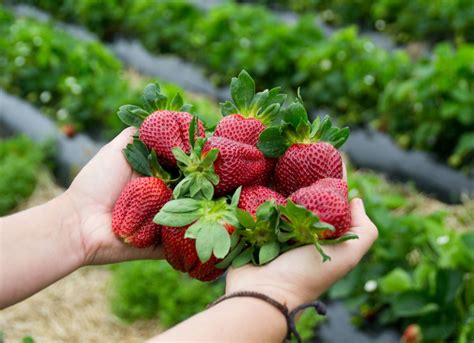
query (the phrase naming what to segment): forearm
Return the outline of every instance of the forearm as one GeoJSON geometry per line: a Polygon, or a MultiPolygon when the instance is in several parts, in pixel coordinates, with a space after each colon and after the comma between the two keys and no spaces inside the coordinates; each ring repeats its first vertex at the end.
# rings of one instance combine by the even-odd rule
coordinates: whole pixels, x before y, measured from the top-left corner
{"type": "Polygon", "coordinates": [[[43,205],[0,219],[0,308],[6,307],[28,297],[79,268],[83,261],[83,250],[81,246],[81,234],[77,227],[75,215],[68,204],[67,197],[63,195],[43,205]]]}
{"type": "Polygon", "coordinates": [[[287,331],[287,326],[285,317],[273,306],[259,299],[247,297],[239,297],[226,300],[205,311],[198,314],[183,322],[150,341],[149,343],[172,341],[183,341],[190,342],[194,341],[217,342],[282,342],[286,335],[287,331]]]}

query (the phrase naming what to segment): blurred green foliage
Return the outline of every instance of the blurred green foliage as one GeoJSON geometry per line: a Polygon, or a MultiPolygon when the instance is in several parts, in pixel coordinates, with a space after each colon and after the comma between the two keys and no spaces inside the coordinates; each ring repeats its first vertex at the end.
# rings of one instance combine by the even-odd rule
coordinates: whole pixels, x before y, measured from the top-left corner
{"type": "Polygon", "coordinates": [[[474,42],[474,7],[471,0],[352,0],[254,0],[253,2],[291,10],[302,13],[314,12],[319,14],[322,20],[330,24],[340,25],[357,23],[363,27],[386,32],[392,36],[395,40],[402,43],[419,40],[432,41],[439,41],[449,39],[459,42],[474,42]]]}
{"type": "Polygon", "coordinates": [[[400,142],[405,147],[431,151],[435,151],[443,158],[449,158],[449,163],[456,168],[463,164],[469,167],[474,167],[474,45],[464,45],[454,50],[449,44],[438,45],[432,57],[423,60],[411,71],[409,78],[394,80],[388,85],[379,103],[380,121],[378,125],[386,130],[400,142]]]}
{"type": "Polygon", "coordinates": [[[38,177],[38,172],[44,158],[44,152],[43,147],[34,143],[28,138],[24,136],[18,136],[18,137],[6,139],[0,139],[0,216],[6,215],[18,205],[23,200],[27,199],[33,192],[36,186],[38,177]]]}
{"type": "Polygon", "coordinates": [[[352,309],[357,310],[359,314],[354,323],[361,325],[375,321],[383,325],[398,325],[404,327],[412,323],[418,323],[422,328],[425,341],[452,341],[456,338],[467,342],[474,340],[474,261],[474,231],[462,232],[449,227],[446,220],[446,212],[438,211],[428,214],[418,214],[413,210],[408,195],[388,185],[378,176],[369,174],[349,173],[350,196],[363,198],[367,213],[379,229],[379,237],[370,252],[356,268],[343,279],[330,289],[329,296],[334,299],[343,299],[352,309]]]}
{"type": "MultiPolygon", "coordinates": [[[[206,306],[224,293],[224,283],[222,279],[211,283],[201,282],[190,278],[186,275],[175,270],[165,261],[136,261],[127,262],[112,266],[113,274],[110,289],[110,301],[112,312],[121,319],[130,322],[140,319],[149,319],[158,317],[160,324],[166,329],[204,310],[206,306]]],[[[298,322],[298,330],[305,340],[310,339],[314,334],[315,327],[324,319],[316,315],[315,311],[305,311],[298,322]]]]}

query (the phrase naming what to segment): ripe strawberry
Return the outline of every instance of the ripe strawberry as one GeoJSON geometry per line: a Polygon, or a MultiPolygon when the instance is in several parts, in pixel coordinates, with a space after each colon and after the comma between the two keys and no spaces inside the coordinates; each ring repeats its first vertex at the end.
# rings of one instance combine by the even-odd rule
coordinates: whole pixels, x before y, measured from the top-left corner
{"type": "MultiPolygon", "coordinates": [[[[185,238],[185,234],[190,225],[178,228],[172,227],[164,226],[162,230],[162,239],[165,257],[172,267],[182,272],[187,272],[193,278],[203,281],[210,281],[214,280],[225,272],[225,269],[217,268],[215,265],[219,263],[222,259],[218,259],[213,255],[207,262],[203,263],[199,260],[196,250],[196,240],[189,238],[185,238]]],[[[225,226],[230,236],[234,231],[234,226],[225,226]]]]}
{"type": "MultiPolygon", "coordinates": [[[[192,119],[192,115],[186,112],[180,112],[164,110],[159,110],[154,112],[145,119],[139,129],[139,138],[146,144],[148,148],[156,151],[159,160],[163,166],[170,168],[176,167],[176,160],[172,153],[173,147],[180,147],[184,152],[189,153],[191,148],[189,142],[189,138],[188,133],[190,124],[192,119]]],[[[205,136],[204,126],[199,122],[198,136],[203,137],[205,136]]]]}
{"type": "Polygon", "coordinates": [[[302,188],[293,193],[289,198],[286,205],[280,207],[283,224],[281,228],[283,241],[287,241],[292,240],[297,243],[302,244],[309,244],[314,243],[324,260],[331,259],[322,250],[319,244],[324,244],[326,239],[332,243],[352,239],[358,237],[348,232],[351,225],[351,217],[347,195],[347,186],[344,180],[337,179],[322,179],[307,187],[302,188]]]}
{"type": "Polygon", "coordinates": [[[286,94],[280,94],[280,88],[279,87],[263,91],[255,94],[255,85],[254,81],[244,69],[237,78],[232,78],[230,89],[233,102],[229,101],[223,103],[221,107],[224,118],[220,121],[215,130],[214,136],[227,138],[239,142],[256,146],[258,141],[260,134],[265,128],[273,122],[286,98],[286,94]]]}
{"type": "MultiPolygon", "coordinates": [[[[125,105],[120,107],[118,115],[123,122],[129,125],[139,128],[139,137],[146,145],[151,150],[155,150],[160,163],[167,168],[176,168],[176,161],[171,150],[175,147],[179,147],[188,154],[190,150],[189,139],[189,127],[193,117],[188,111],[189,105],[183,105],[183,100],[178,92],[169,102],[167,97],[160,93],[160,89],[158,84],[150,84],[144,90],[143,97],[145,109],[132,105],[125,105]]],[[[195,130],[196,136],[205,137],[205,132],[202,123],[198,122],[198,126],[199,130],[195,130]]]]}
{"type": "Polygon", "coordinates": [[[151,154],[143,142],[135,138],[133,144],[129,144],[124,151],[125,156],[135,170],[144,176],[129,182],[122,191],[114,206],[112,217],[112,231],[126,242],[138,248],[142,248],[158,244],[161,240],[161,227],[153,222],[153,217],[172,196],[172,190],[166,185],[169,181],[170,177],[159,165],[157,161],[156,154],[151,154]]]}
{"type": "Polygon", "coordinates": [[[123,190],[115,204],[112,216],[112,229],[115,234],[123,239],[127,243],[139,248],[144,248],[161,242],[161,227],[153,222],[153,217],[172,196],[172,191],[161,179],[154,177],[141,177],[129,182],[123,190]]]}
{"type": "Polygon", "coordinates": [[[284,119],[280,127],[272,127],[267,129],[261,134],[258,146],[267,157],[280,157],[275,168],[275,189],[286,196],[300,188],[308,186],[323,178],[343,178],[342,158],[336,148],[340,147],[347,139],[349,134],[348,128],[339,129],[333,126],[327,116],[321,123],[318,117],[311,126],[308,120],[306,111],[300,100],[292,104],[285,110],[283,115],[284,119]]]}
{"type": "Polygon", "coordinates": [[[225,271],[225,267],[215,266],[228,255],[231,249],[237,242],[232,243],[231,236],[234,232],[237,222],[235,211],[237,206],[240,191],[236,191],[229,205],[224,197],[217,200],[198,200],[189,198],[174,200],[167,203],[154,218],[154,222],[163,226],[162,235],[165,256],[169,263],[176,269],[188,273],[192,277],[204,281],[210,281],[218,277],[225,271]]]}
{"type": "Polygon", "coordinates": [[[240,186],[255,184],[257,182],[262,182],[267,179],[270,172],[267,162],[264,156],[256,147],[221,137],[212,137],[207,140],[198,138],[190,155],[186,155],[180,148],[174,148],[173,152],[178,161],[178,165],[185,177],[176,187],[174,191],[175,199],[188,195],[191,197],[196,197],[208,199],[212,199],[214,192],[217,196],[229,194],[240,186]]]}
{"type": "Polygon", "coordinates": [[[418,343],[422,342],[422,334],[420,326],[416,324],[411,324],[406,327],[406,328],[402,336],[401,341],[403,343],[418,343]]]}
{"type": "Polygon", "coordinates": [[[252,215],[255,216],[258,207],[267,201],[274,199],[278,205],[283,205],[286,200],[284,196],[273,190],[267,187],[259,185],[255,185],[251,186],[243,187],[242,189],[238,206],[241,209],[248,212],[252,215]]]}
{"type": "Polygon", "coordinates": [[[67,123],[61,127],[61,129],[65,136],[71,138],[75,136],[77,132],[76,127],[73,125],[75,124],[67,123]]]}

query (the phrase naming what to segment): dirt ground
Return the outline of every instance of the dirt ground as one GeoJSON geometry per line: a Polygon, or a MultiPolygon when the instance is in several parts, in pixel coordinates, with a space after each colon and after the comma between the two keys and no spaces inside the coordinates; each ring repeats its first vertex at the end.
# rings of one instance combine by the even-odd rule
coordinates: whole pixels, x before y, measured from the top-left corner
{"type": "MultiPolygon", "coordinates": [[[[37,343],[76,342],[142,342],[146,339],[152,337],[161,331],[157,320],[140,321],[132,324],[122,323],[111,314],[107,299],[107,292],[110,276],[110,272],[107,267],[87,267],[79,270],[21,303],[0,311],[0,331],[3,335],[3,343],[20,342],[26,336],[31,336],[37,343]]],[[[62,189],[54,184],[53,179],[47,174],[41,175],[40,181],[32,197],[18,208],[18,210],[25,209],[42,203],[61,193],[62,189]]]]}

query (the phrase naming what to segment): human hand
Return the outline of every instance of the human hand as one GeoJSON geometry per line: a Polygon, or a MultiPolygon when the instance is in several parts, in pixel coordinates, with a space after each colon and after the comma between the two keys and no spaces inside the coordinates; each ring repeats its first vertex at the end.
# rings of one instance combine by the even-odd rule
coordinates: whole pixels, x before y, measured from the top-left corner
{"type": "Polygon", "coordinates": [[[290,310],[301,304],[312,301],[323,293],[334,283],[355,267],[377,238],[378,234],[377,229],[367,216],[361,199],[356,198],[351,201],[350,206],[352,218],[352,227],[350,231],[357,234],[360,238],[324,247],[325,252],[331,257],[331,261],[323,263],[320,255],[312,245],[302,247],[286,252],[270,263],[259,267],[251,265],[229,269],[226,280],[226,295],[239,291],[254,291],[263,293],[287,305],[290,310]]]}
{"type": "Polygon", "coordinates": [[[102,264],[137,259],[157,259],[163,257],[161,247],[152,247],[144,249],[139,249],[123,243],[113,233],[111,227],[112,212],[114,205],[122,190],[128,182],[138,177],[127,162],[122,151],[128,143],[132,143],[133,128],[126,128],[116,138],[102,148],[81,171],[74,180],[70,187],[62,196],[66,205],[74,217],[74,229],[80,230],[80,245],[83,251],[83,264],[102,264]]]}

